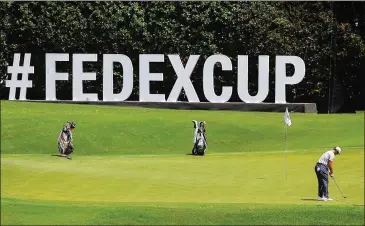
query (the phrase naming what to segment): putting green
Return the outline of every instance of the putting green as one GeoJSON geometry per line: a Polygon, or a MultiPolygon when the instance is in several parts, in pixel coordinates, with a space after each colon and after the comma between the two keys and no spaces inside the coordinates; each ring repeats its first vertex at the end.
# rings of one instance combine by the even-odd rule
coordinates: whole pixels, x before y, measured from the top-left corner
{"type": "Polygon", "coordinates": [[[340,115],[292,114],[293,126],[289,128],[288,151],[286,156],[283,129],[282,114],[272,113],[262,113],[183,111],[125,108],[94,106],[22,103],[1,101],[1,136],[1,224],[165,224],[300,224],[333,225],[364,224],[364,160],[363,137],[363,113],[352,115],[340,115]],[[335,172],[336,182],[347,197],[345,200],[331,179],[329,186],[330,195],[336,200],[330,202],[320,202],[316,200],[317,182],[314,171],[314,165],[322,153],[334,144],[342,146],[343,153],[335,158],[335,172]],[[56,140],[61,124],[68,120],[75,120],[77,124],[74,135],[76,150],[71,160],[54,156],[57,152],[56,140]],[[203,119],[207,121],[209,148],[206,156],[189,156],[192,139],[192,124],[189,119],[203,119]],[[63,108],[70,108],[65,113],[63,108]]]}
{"type": "MultiPolygon", "coordinates": [[[[286,179],[285,157],[284,153],[260,153],[229,155],[223,155],[213,154],[202,157],[188,156],[76,156],[72,160],[46,155],[3,155],[2,160],[2,185],[1,189],[2,197],[34,200],[64,200],[76,202],[123,202],[162,203],[166,202],[177,203],[181,202],[196,203],[260,203],[313,205],[309,200],[316,197],[316,179],[314,171],[314,165],[320,153],[310,153],[290,152],[288,156],[288,173],[286,179]],[[69,190],[65,196],[65,189],[69,190]]],[[[349,198],[345,199],[353,204],[364,204],[364,179],[363,175],[364,161],[363,151],[355,150],[336,158],[336,176],[338,185],[349,198]]],[[[347,205],[334,183],[330,181],[330,192],[333,197],[339,198],[339,202],[332,202],[325,205],[347,205]]]]}

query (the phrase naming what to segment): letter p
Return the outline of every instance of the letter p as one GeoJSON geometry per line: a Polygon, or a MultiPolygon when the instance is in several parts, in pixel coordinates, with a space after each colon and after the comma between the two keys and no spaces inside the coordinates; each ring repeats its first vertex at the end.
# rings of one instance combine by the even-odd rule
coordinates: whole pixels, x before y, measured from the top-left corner
{"type": "Polygon", "coordinates": [[[275,75],[276,75],[275,88],[275,103],[286,103],[286,85],[289,84],[291,85],[300,83],[303,79],[305,75],[305,64],[303,60],[299,57],[295,56],[276,56],[275,75]],[[286,74],[286,64],[292,64],[294,67],[294,73],[291,77],[287,77],[286,74]]]}

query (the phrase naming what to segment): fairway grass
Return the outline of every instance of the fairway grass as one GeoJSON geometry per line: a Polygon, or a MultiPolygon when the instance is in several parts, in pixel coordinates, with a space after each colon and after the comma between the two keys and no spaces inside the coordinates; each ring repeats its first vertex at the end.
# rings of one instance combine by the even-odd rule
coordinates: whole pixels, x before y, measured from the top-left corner
{"type": "Polygon", "coordinates": [[[1,224],[79,224],[117,224],[122,225],[151,224],[155,225],[174,224],[180,225],[225,224],[255,225],[259,224],[316,225],[364,225],[364,184],[363,113],[352,115],[325,115],[292,113],[293,126],[289,128],[288,150],[285,154],[283,114],[267,113],[204,111],[184,111],[78,105],[22,103],[1,101],[1,224]],[[317,181],[314,170],[315,163],[323,152],[335,145],[340,145],[344,152],[335,159],[335,175],[337,183],[348,199],[341,198],[341,194],[331,179],[329,183],[330,196],[335,200],[331,202],[317,202],[317,181]],[[72,160],[57,157],[56,137],[63,123],[68,120],[75,120],[77,125],[74,135],[76,149],[72,160]],[[207,156],[191,156],[192,132],[192,119],[207,121],[208,143],[207,156]]]}
{"type": "MultiPolygon", "coordinates": [[[[185,154],[191,152],[193,136],[193,124],[191,120],[205,120],[207,124],[208,153],[216,153],[276,151],[285,151],[285,127],[283,121],[283,113],[243,112],[217,111],[193,111],[158,109],[132,108],[68,104],[36,103],[1,101],[1,154],[47,154],[54,153],[57,148],[57,137],[63,124],[68,120],[76,121],[76,128],[74,132],[75,155],[112,155],[141,154],[154,155],[185,154]]],[[[364,112],[356,114],[348,114],[330,115],[291,113],[292,125],[288,130],[288,150],[323,151],[336,145],[343,147],[345,152],[348,148],[364,148],[364,112]]]]}
{"type": "Polygon", "coordinates": [[[288,153],[288,176],[286,180],[283,157],[283,153],[262,153],[240,154],[224,156],[211,154],[203,157],[183,156],[80,156],[73,160],[69,160],[49,155],[3,155],[2,160],[2,209],[2,224],[156,224],[302,224],[351,224],[364,224],[364,202],[363,151],[350,151],[337,165],[337,182],[348,198],[344,199],[331,180],[329,190],[335,202],[316,202],[316,180],[313,168],[313,153],[288,153]],[[357,167],[351,168],[345,166],[351,163],[357,167]],[[282,166],[272,167],[272,162],[282,166]],[[302,162],[301,167],[297,167],[297,162],[302,162]],[[261,164],[257,165],[258,160],[261,164]]]}

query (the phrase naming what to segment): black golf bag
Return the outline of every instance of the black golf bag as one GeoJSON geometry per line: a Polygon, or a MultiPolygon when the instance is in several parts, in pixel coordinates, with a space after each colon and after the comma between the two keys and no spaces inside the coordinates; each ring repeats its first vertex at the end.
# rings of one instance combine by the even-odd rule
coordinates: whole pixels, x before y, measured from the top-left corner
{"type": "Polygon", "coordinates": [[[60,154],[63,155],[69,155],[74,151],[74,147],[72,143],[73,138],[72,137],[72,129],[74,129],[76,125],[75,123],[71,122],[67,122],[63,127],[59,135],[58,140],[58,149],[60,154]]]}
{"type": "Polygon", "coordinates": [[[207,147],[207,141],[206,136],[205,123],[204,121],[200,121],[198,125],[197,121],[193,120],[194,126],[194,135],[193,144],[192,155],[204,155],[206,151],[207,147]]]}

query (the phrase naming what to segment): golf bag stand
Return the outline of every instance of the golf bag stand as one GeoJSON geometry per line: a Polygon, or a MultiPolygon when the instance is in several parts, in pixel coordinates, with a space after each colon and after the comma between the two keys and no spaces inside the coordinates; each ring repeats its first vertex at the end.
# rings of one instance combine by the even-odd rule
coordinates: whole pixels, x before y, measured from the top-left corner
{"type": "Polygon", "coordinates": [[[205,121],[200,121],[198,124],[196,120],[193,120],[194,126],[194,136],[193,143],[194,145],[192,151],[192,155],[205,155],[205,154],[207,147],[206,133],[205,126],[205,121]]]}

